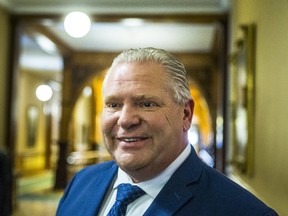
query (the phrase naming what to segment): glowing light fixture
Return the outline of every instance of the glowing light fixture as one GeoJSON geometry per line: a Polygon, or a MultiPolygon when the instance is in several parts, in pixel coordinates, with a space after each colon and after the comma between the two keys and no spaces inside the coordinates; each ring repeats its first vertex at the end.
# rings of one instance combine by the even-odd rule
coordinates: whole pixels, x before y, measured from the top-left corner
{"type": "Polygon", "coordinates": [[[50,100],[53,95],[53,93],[52,89],[49,85],[41,84],[43,85],[39,85],[36,90],[36,97],[41,101],[45,101],[43,102],[50,100]]]}
{"type": "Polygon", "coordinates": [[[122,19],[121,22],[123,25],[131,27],[136,27],[140,26],[144,24],[144,20],[139,18],[124,18],[126,19],[122,19]]]}
{"type": "Polygon", "coordinates": [[[64,24],[65,31],[72,37],[76,38],[80,38],[85,36],[89,31],[91,26],[91,22],[90,19],[87,14],[86,14],[82,12],[71,12],[65,17],[64,24]]]}
{"type": "Polygon", "coordinates": [[[88,97],[92,95],[92,88],[90,86],[86,86],[83,90],[83,92],[84,96],[88,97]]]}
{"type": "Polygon", "coordinates": [[[36,41],[38,44],[42,49],[43,50],[50,54],[58,53],[57,52],[57,48],[55,44],[49,39],[45,36],[40,34],[35,36],[36,41]]]}

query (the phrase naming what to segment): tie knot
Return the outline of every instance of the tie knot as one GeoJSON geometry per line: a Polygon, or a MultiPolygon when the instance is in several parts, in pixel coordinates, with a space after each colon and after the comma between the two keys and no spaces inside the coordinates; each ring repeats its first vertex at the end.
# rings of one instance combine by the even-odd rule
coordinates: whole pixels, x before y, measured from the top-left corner
{"type": "Polygon", "coordinates": [[[134,201],[146,193],[143,190],[137,186],[134,186],[130,184],[120,184],[117,189],[117,193],[116,200],[114,204],[110,210],[107,216],[125,216],[126,214],[127,206],[134,201]]]}
{"type": "Polygon", "coordinates": [[[146,193],[142,190],[142,189],[135,185],[127,184],[121,184],[118,186],[117,197],[116,199],[120,202],[124,203],[127,205],[128,205],[146,193]]]}

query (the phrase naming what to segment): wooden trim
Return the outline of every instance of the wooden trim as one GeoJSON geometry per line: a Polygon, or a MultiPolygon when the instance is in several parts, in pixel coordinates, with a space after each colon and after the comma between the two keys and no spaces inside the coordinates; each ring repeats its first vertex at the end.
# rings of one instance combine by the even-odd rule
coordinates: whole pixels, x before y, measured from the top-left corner
{"type": "Polygon", "coordinates": [[[32,36],[39,33],[45,36],[51,40],[57,47],[60,52],[63,56],[69,56],[74,50],[68,45],[63,41],[57,37],[45,26],[38,24],[40,25],[26,26],[25,31],[28,35],[32,36]]]}
{"type": "MultiPolygon", "coordinates": [[[[205,14],[188,14],[182,13],[176,14],[178,13],[172,14],[152,14],[130,13],[128,14],[110,14],[112,15],[106,14],[89,14],[93,21],[106,22],[116,22],[124,18],[140,18],[149,20],[155,22],[175,22],[202,23],[210,23],[226,21],[228,20],[228,13],[223,13],[219,14],[217,13],[213,14],[209,13],[205,14]]],[[[39,15],[29,14],[14,14],[15,18],[20,20],[23,22],[27,22],[42,23],[46,20],[54,20],[55,22],[63,20],[63,14],[43,14],[39,15]]]]}

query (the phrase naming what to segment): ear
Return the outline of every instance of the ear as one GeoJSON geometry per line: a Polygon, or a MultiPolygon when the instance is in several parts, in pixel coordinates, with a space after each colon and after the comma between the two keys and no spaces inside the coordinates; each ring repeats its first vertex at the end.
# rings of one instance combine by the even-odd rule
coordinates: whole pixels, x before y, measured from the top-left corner
{"type": "Polygon", "coordinates": [[[192,122],[193,113],[194,109],[194,102],[192,99],[188,101],[184,104],[184,110],[183,125],[183,129],[186,133],[189,130],[192,122]]]}

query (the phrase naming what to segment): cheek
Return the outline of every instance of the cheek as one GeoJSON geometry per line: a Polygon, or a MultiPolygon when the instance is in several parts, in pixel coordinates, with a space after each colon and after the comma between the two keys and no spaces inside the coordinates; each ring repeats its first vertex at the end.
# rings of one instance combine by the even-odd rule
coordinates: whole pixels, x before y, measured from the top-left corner
{"type": "Polygon", "coordinates": [[[112,133],[113,129],[117,123],[117,121],[115,117],[114,119],[112,115],[103,114],[101,120],[101,124],[102,132],[104,136],[106,135],[110,135],[112,133]]]}
{"type": "Polygon", "coordinates": [[[162,114],[165,119],[165,124],[168,124],[170,126],[176,126],[176,127],[183,123],[182,118],[181,110],[176,107],[174,108],[172,108],[168,110],[163,110],[162,114]]]}
{"type": "Polygon", "coordinates": [[[170,125],[174,124],[173,123],[173,118],[174,120],[172,109],[163,109],[157,114],[159,115],[155,118],[155,122],[159,124],[170,125]]]}
{"type": "Polygon", "coordinates": [[[170,137],[175,138],[177,133],[179,133],[179,130],[182,130],[182,127],[180,126],[181,123],[179,121],[180,117],[178,114],[178,116],[173,113],[165,111],[164,111],[159,114],[153,118],[150,119],[149,124],[150,128],[153,130],[153,134],[156,136],[153,138],[157,139],[157,142],[163,142],[160,140],[164,140],[164,138],[166,143],[168,138],[169,141],[172,138],[170,137]]]}
{"type": "Polygon", "coordinates": [[[180,110],[176,108],[175,109],[165,116],[166,120],[166,124],[162,127],[165,128],[165,132],[168,138],[172,140],[179,140],[182,135],[184,128],[183,116],[180,110]]]}

